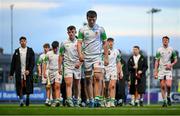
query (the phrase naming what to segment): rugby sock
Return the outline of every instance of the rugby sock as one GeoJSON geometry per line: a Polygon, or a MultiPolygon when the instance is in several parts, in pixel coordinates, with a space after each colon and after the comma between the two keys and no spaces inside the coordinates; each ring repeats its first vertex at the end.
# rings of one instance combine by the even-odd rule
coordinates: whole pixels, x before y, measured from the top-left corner
{"type": "Polygon", "coordinates": [[[166,103],[166,99],[163,99],[163,102],[166,103]]]}
{"type": "Polygon", "coordinates": [[[98,95],[97,97],[96,95],[95,100],[99,100],[100,99],[98,95]]]}

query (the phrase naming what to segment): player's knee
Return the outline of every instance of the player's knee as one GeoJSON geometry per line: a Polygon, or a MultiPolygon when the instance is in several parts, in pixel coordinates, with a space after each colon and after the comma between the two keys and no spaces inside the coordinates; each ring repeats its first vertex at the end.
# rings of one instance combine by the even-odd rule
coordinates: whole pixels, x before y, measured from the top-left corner
{"type": "Polygon", "coordinates": [[[167,84],[167,88],[170,89],[171,88],[171,84],[167,84]]]}
{"type": "Polygon", "coordinates": [[[88,86],[92,85],[92,79],[90,78],[86,78],[86,81],[85,79],[86,86],[88,86]]]}
{"type": "Polygon", "coordinates": [[[58,89],[60,89],[60,83],[55,83],[55,87],[56,91],[58,89]]]}
{"type": "Polygon", "coordinates": [[[73,84],[69,81],[67,81],[66,84],[67,87],[69,87],[73,84]]]}
{"type": "Polygon", "coordinates": [[[103,76],[102,68],[94,68],[94,76],[96,81],[98,81],[102,80],[103,76]]]}
{"type": "Polygon", "coordinates": [[[115,85],[114,84],[110,84],[109,88],[111,89],[115,89],[115,85]]]}
{"type": "Polygon", "coordinates": [[[164,90],[165,90],[165,85],[161,85],[161,89],[164,90]]]}
{"type": "Polygon", "coordinates": [[[85,77],[86,79],[90,79],[92,76],[92,71],[86,71],[85,73],[85,77]]]}

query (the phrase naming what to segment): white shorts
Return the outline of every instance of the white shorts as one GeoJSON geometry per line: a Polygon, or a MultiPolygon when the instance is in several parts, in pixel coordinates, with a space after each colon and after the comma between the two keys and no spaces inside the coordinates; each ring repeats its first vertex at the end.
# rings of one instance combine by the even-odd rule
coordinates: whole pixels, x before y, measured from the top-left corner
{"type": "Polygon", "coordinates": [[[86,59],[84,63],[85,69],[85,71],[91,71],[95,68],[99,68],[103,69],[104,67],[103,61],[102,60],[98,60],[86,61],[86,59]]]}
{"type": "Polygon", "coordinates": [[[56,82],[57,83],[61,83],[62,81],[62,75],[59,74],[58,70],[49,70],[49,76],[51,85],[52,84],[56,82]]]}
{"type": "Polygon", "coordinates": [[[105,81],[115,80],[119,79],[117,77],[117,70],[106,70],[105,68],[105,79],[104,77],[105,81]]]}
{"type": "Polygon", "coordinates": [[[73,78],[74,76],[74,79],[81,79],[81,66],[78,70],[77,68],[71,69],[67,67],[65,67],[64,70],[64,78],[72,77],[73,78]]]}
{"type": "Polygon", "coordinates": [[[158,79],[161,80],[163,79],[172,80],[172,71],[159,71],[158,74],[158,79]]]}
{"type": "MultiPolygon", "coordinates": [[[[42,76],[42,84],[47,84],[47,78],[44,78],[44,76],[42,76]]],[[[50,70],[46,70],[46,75],[49,76],[49,73],[48,75],[49,71],[50,70]]]]}

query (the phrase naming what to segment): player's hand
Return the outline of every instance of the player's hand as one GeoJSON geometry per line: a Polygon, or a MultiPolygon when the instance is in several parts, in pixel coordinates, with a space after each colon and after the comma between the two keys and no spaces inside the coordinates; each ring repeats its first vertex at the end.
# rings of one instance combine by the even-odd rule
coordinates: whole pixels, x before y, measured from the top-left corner
{"type": "Polygon", "coordinates": [[[75,68],[78,69],[80,68],[80,63],[76,63],[78,64],[75,64],[75,68]]]}
{"type": "Polygon", "coordinates": [[[166,70],[171,70],[172,68],[172,64],[166,64],[165,67],[166,65],[166,70]]]}
{"type": "Polygon", "coordinates": [[[118,73],[119,80],[122,80],[123,78],[123,73],[121,72],[118,73]]]}
{"type": "Polygon", "coordinates": [[[158,71],[154,71],[154,78],[157,79],[158,79],[158,71]]]}
{"type": "Polygon", "coordinates": [[[13,76],[9,76],[9,80],[12,80],[13,78],[13,76]]]}
{"type": "Polygon", "coordinates": [[[25,75],[29,75],[29,71],[27,69],[25,72],[25,75]]]}
{"type": "Polygon", "coordinates": [[[105,57],[104,60],[104,64],[106,67],[109,63],[108,57],[105,57]]]}
{"type": "Polygon", "coordinates": [[[134,65],[133,68],[136,69],[137,69],[137,66],[134,65]]]}
{"type": "Polygon", "coordinates": [[[131,83],[132,82],[128,81],[128,88],[130,88],[131,83]]]}
{"type": "Polygon", "coordinates": [[[140,69],[138,72],[139,75],[143,73],[142,72],[140,69]]]}
{"type": "Polygon", "coordinates": [[[61,76],[62,74],[62,70],[61,67],[58,71],[61,76]]]}
{"type": "Polygon", "coordinates": [[[47,74],[45,72],[43,75],[43,78],[47,79],[45,78],[47,78],[47,74]]]}
{"type": "Polygon", "coordinates": [[[81,53],[79,56],[79,60],[80,62],[84,62],[84,55],[81,53]]]}

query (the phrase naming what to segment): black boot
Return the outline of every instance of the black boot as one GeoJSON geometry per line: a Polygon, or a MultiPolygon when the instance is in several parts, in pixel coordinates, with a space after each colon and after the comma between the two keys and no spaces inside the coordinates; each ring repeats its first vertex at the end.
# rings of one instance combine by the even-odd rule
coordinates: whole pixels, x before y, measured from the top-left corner
{"type": "Polygon", "coordinates": [[[167,97],[167,102],[168,106],[171,106],[172,105],[170,97],[167,97]]]}
{"type": "Polygon", "coordinates": [[[141,99],[139,103],[142,108],[143,106],[143,101],[141,99]]]}
{"type": "Polygon", "coordinates": [[[164,101],[162,107],[167,107],[167,105],[166,101],[164,101]]]}
{"type": "Polygon", "coordinates": [[[29,99],[29,95],[27,95],[26,98],[26,106],[29,106],[30,100],[29,99]]]}

